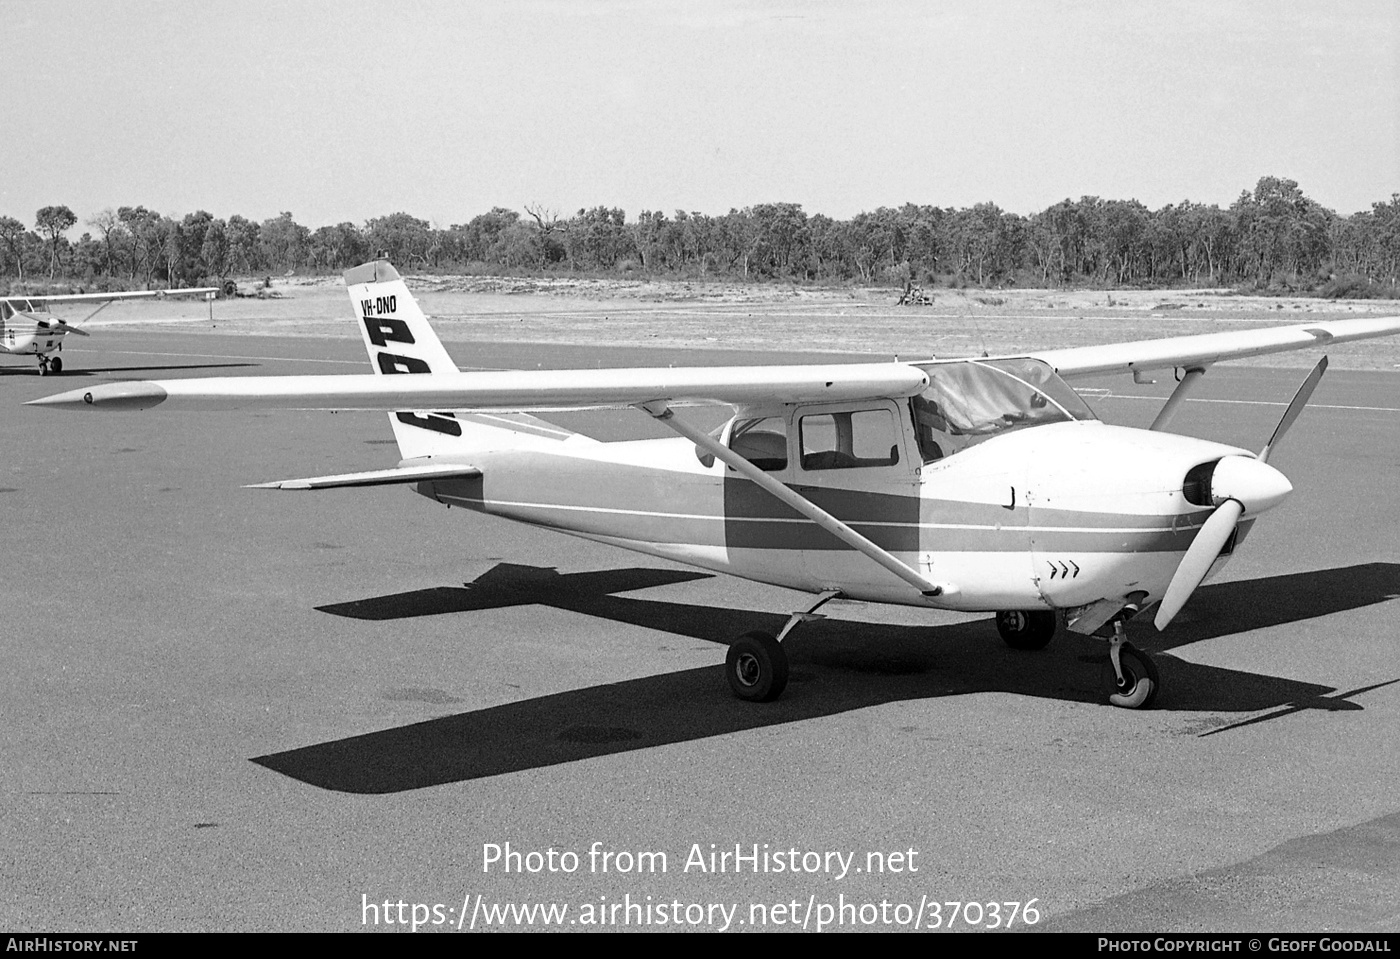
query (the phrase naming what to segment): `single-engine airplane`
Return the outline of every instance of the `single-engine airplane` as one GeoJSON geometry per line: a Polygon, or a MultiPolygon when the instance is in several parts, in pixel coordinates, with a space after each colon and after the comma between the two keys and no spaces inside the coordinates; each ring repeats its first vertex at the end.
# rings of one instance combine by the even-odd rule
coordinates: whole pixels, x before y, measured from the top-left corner
{"type": "Polygon", "coordinates": [[[63,370],[62,357],[48,355],[62,349],[62,339],[70,333],[86,337],[88,333],[52,313],[51,308],[55,304],[78,303],[101,303],[80,322],[89,320],[115,301],[146,298],[199,295],[212,299],[219,289],[211,287],[163,290],[83,294],[43,295],[21,295],[0,297],[0,352],[38,356],[39,375],[58,374],[63,370]]]}
{"type": "Polygon", "coordinates": [[[1400,317],[1348,320],[972,359],[834,365],[460,373],[394,268],[379,260],[347,271],[344,277],[375,372],[365,375],[206,378],[106,384],[31,401],[40,405],[97,409],[387,409],[402,459],[392,468],[258,484],[304,490],[408,483],[427,498],[814,595],[777,635],[751,631],[731,644],[724,669],[733,692],[744,700],[771,701],[783,692],[789,670],[782,640],[832,598],[993,613],[1001,637],[1015,649],[1043,649],[1059,627],[1108,639],[1112,704],[1132,708],[1150,706],[1161,685],[1154,662],[1127,642],[1123,622],[1155,605],[1156,628],[1165,629],[1201,582],[1225,562],[1259,516],[1286,498],[1292,485],[1267,461],[1324,374],[1326,357],[1310,373],[1260,453],[1164,431],[1188,394],[1214,362],[1400,333],[1400,317]],[[1179,383],[1148,430],[1102,424],[1066,380],[1103,373],[1141,373],[1176,369],[1179,383]],[[680,434],[672,439],[601,442],[537,418],[528,411],[599,406],[633,407],[680,434]],[[735,413],[721,429],[707,433],[673,413],[674,406],[694,402],[728,404],[735,413]]]}

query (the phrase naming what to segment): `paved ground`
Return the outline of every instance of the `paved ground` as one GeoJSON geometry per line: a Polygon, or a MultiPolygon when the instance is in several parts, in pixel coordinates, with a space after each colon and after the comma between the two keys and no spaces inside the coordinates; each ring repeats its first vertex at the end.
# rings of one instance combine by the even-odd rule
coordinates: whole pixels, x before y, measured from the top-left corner
{"type": "MultiPolygon", "coordinates": [[[[726,641],[747,629],[776,626],[801,597],[437,506],[397,488],[305,494],[241,489],[244,483],[389,465],[397,458],[382,414],[77,414],[18,407],[20,401],[107,378],[361,370],[365,363],[356,341],[148,331],[114,326],[63,355],[74,373],[42,381],[16,357],[0,369],[0,492],[7,547],[0,620],[0,928],[13,930],[356,929],[394,902],[438,904],[446,925],[491,903],[557,902],[571,907],[563,924],[596,918],[724,926],[717,904],[738,905],[730,928],[749,924],[751,905],[828,906],[848,923],[900,917],[928,902],[976,901],[956,927],[993,924],[989,903],[1035,902],[1042,928],[1108,930],[1393,930],[1400,924],[1400,745],[1400,648],[1394,639],[1400,586],[1400,374],[1332,371],[1274,460],[1298,489],[1164,635],[1135,623],[1134,640],[1155,653],[1167,686],[1156,710],[1136,714],[1100,702],[1101,643],[1062,636],[1043,654],[1012,653],[986,619],[845,604],[793,637],[794,681],[780,703],[757,707],[732,700],[718,671],[726,641]],[[712,850],[856,854],[844,879],[836,872],[699,872],[686,858],[712,850]],[[484,870],[484,846],[580,855],[576,873],[484,870]],[[667,853],[666,873],[590,869],[593,844],[601,853],[667,853]]],[[[1221,367],[1175,425],[1184,432],[1259,447],[1301,378],[1300,371],[1221,367]]],[[[733,362],[732,354],[451,343],[463,366],[733,362]]],[[[1145,425],[1166,389],[1111,381],[1090,399],[1109,421],[1145,425]]],[[[627,413],[576,415],[570,422],[606,437],[653,434],[654,424],[627,413]]]]}

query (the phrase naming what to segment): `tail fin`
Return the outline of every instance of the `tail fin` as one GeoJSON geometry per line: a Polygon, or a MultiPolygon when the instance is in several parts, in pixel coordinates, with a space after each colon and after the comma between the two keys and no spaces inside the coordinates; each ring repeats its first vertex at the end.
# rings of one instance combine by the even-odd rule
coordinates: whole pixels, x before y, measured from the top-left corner
{"type": "Polygon", "coordinates": [[[380,260],[350,269],[343,274],[349,295],[361,319],[361,334],[377,372],[385,374],[404,373],[455,373],[459,370],[444,348],[397,271],[386,261],[380,260]]]}
{"type": "MultiPolygon", "coordinates": [[[[343,274],[350,299],[360,319],[360,330],[373,367],[378,374],[439,374],[459,371],[396,270],[383,259],[349,269],[343,274]]],[[[388,414],[403,460],[449,456],[457,460],[475,450],[515,446],[525,443],[556,442],[578,435],[523,413],[465,414],[405,410],[388,414]]]]}
{"type": "MultiPolygon", "coordinates": [[[[350,299],[360,319],[360,331],[376,374],[456,373],[458,369],[433,330],[399,274],[387,261],[379,260],[346,270],[344,277],[350,299]]],[[[461,428],[452,414],[415,411],[399,411],[388,415],[403,459],[438,456],[461,450],[461,428]]]]}

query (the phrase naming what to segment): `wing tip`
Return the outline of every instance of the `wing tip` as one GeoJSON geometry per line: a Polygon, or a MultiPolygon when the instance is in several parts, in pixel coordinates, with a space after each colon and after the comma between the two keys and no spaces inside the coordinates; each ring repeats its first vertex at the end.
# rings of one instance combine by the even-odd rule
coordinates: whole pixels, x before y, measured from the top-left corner
{"type": "Polygon", "coordinates": [[[167,399],[168,392],[156,382],[130,382],[96,386],[89,389],[80,389],[27,401],[25,405],[76,408],[85,406],[113,410],[144,410],[158,405],[167,399]]]}

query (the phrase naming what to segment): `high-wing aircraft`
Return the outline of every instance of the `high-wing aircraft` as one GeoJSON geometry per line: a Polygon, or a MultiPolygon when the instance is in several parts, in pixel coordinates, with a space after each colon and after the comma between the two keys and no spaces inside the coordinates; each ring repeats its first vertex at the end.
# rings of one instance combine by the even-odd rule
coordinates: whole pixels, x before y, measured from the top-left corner
{"type": "Polygon", "coordinates": [[[460,373],[395,270],[382,260],[352,269],[344,277],[375,372],[367,375],[208,378],[106,384],[31,401],[40,405],[101,409],[387,409],[402,459],[392,468],[258,484],[264,487],[306,490],[408,483],[428,499],[812,594],[776,636],[753,631],[732,642],[724,666],[731,689],[744,700],[778,698],[789,673],[782,640],[832,598],[991,613],[1006,643],[1027,650],[1044,648],[1060,626],[1108,640],[1112,704],[1132,708],[1149,706],[1161,687],[1152,659],[1127,642],[1123,622],[1155,605],[1154,623],[1164,630],[1203,580],[1225,562],[1261,515],[1287,497],[1292,485],[1267,461],[1324,373],[1326,357],[1313,369],[1259,453],[1164,431],[1186,396],[1214,362],[1400,333],[1400,318],[1358,319],[974,359],[841,365],[460,373]],[[1113,372],[1137,375],[1175,369],[1180,383],[1147,430],[1102,424],[1066,380],[1113,372]],[[680,434],[672,439],[600,442],[537,418],[528,411],[597,406],[632,407],[680,434]],[[730,405],[735,415],[710,433],[674,414],[675,406],[698,402],[730,405]]]}
{"type": "Polygon", "coordinates": [[[45,295],[23,295],[0,297],[0,353],[36,355],[39,362],[39,376],[61,372],[63,367],[62,357],[48,355],[62,349],[62,340],[69,333],[88,337],[87,332],[54,315],[50,308],[57,304],[80,303],[100,303],[82,322],[90,319],[113,302],[120,300],[198,295],[212,299],[218,292],[217,287],[166,290],[83,294],[45,295]]]}

